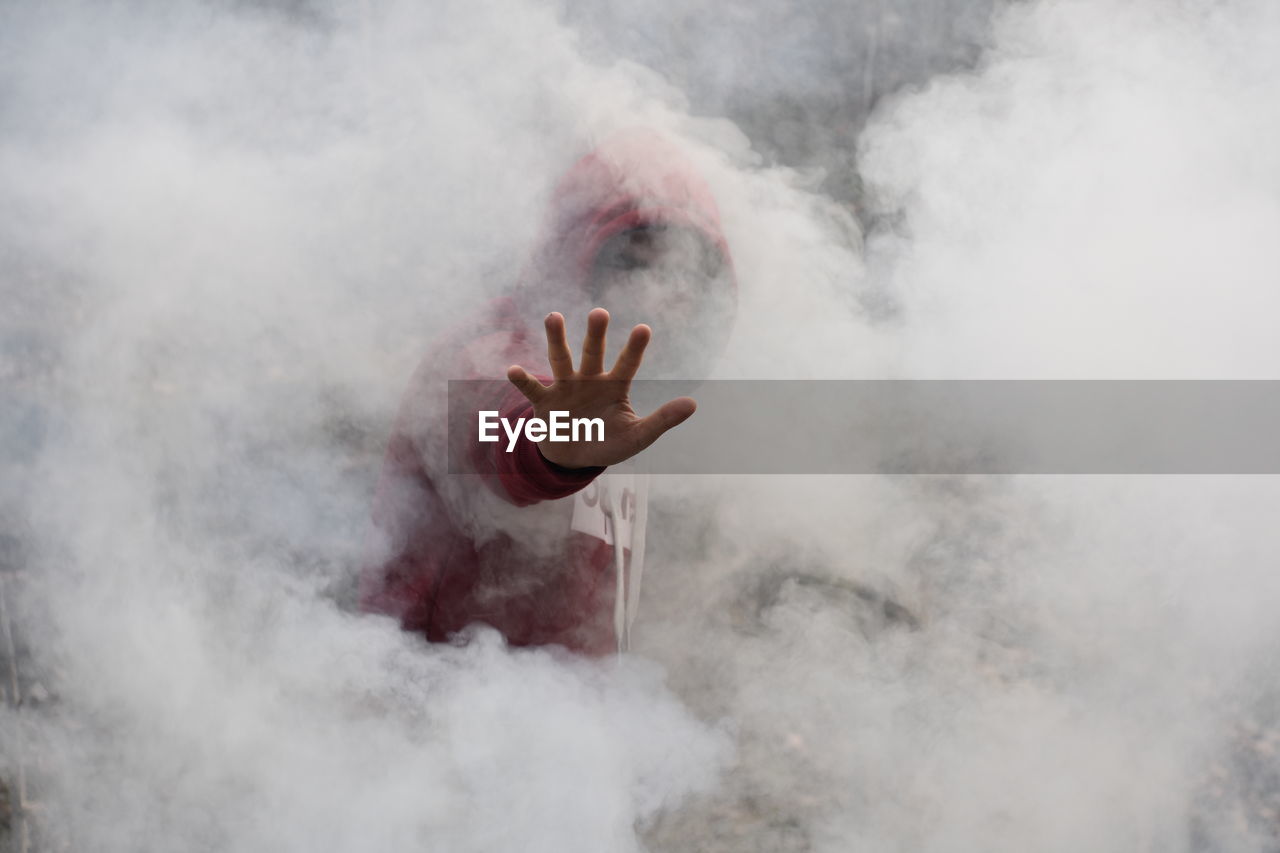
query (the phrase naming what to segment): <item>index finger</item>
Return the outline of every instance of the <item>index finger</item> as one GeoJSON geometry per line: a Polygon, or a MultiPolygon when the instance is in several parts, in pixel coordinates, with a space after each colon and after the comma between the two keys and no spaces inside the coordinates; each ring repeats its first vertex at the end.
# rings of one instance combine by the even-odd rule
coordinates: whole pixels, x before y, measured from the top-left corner
{"type": "Polygon", "coordinates": [[[626,344],[620,353],[611,372],[611,378],[629,381],[635,376],[642,362],[643,355],[651,336],[651,328],[641,323],[633,328],[626,344]]]}

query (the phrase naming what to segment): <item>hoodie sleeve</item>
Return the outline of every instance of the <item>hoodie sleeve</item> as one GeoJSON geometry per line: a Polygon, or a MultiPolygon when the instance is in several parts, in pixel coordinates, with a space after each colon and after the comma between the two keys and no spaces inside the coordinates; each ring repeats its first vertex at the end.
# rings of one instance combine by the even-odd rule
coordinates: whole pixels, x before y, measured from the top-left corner
{"type": "MultiPolygon", "coordinates": [[[[512,450],[508,453],[506,441],[480,442],[477,435],[470,440],[467,454],[471,466],[498,495],[519,506],[565,497],[579,491],[604,471],[605,467],[589,467],[578,469],[568,469],[546,460],[536,444],[521,433],[512,450]]],[[[502,418],[511,421],[534,416],[532,404],[513,385],[496,407],[502,418]]],[[[546,376],[538,376],[544,382],[550,381],[546,376]]]]}
{"type": "MultiPolygon", "coordinates": [[[[536,444],[521,434],[511,452],[507,452],[508,441],[480,442],[474,418],[479,411],[498,411],[500,417],[512,420],[533,417],[533,405],[504,377],[506,365],[515,362],[532,363],[533,354],[526,349],[525,339],[509,299],[499,299],[478,319],[462,324],[436,346],[419,365],[403,401],[397,431],[405,433],[416,449],[421,475],[429,481],[453,477],[472,479],[477,475],[485,487],[505,501],[521,506],[568,496],[587,486],[604,468],[567,469],[545,460],[536,444]],[[450,379],[485,380],[466,390],[477,395],[474,399],[453,399],[447,387],[450,379]]],[[[538,375],[545,384],[551,381],[546,375],[538,375]]]]}

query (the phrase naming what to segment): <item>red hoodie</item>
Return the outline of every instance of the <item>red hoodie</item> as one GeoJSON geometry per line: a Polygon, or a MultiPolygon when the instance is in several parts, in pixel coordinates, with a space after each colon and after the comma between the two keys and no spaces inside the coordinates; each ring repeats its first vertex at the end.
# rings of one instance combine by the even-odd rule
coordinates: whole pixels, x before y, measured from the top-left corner
{"type": "MultiPolygon", "coordinates": [[[[584,513],[600,511],[591,498],[578,494],[605,469],[564,470],[544,460],[535,444],[521,436],[510,453],[505,440],[482,444],[471,434],[449,436],[477,476],[447,473],[445,405],[448,379],[504,379],[507,366],[518,362],[549,382],[541,320],[548,311],[585,311],[590,272],[603,243],[623,230],[646,225],[676,225],[695,228],[720,251],[730,272],[732,268],[713,196],[676,148],[649,132],[632,132],[614,137],[577,162],[556,186],[541,242],[512,296],[496,300],[477,318],[452,331],[420,364],[405,395],[387,452],[372,517],[381,537],[378,558],[369,561],[361,576],[361,609],[397,617],[405,630],[423,632],[429,641],[444,641],[474,622],[497,628],[513,646],[559,644],[585,654],[602,655],[616,648],[614,613],[616,578],[612,537],[583,522],[584,513]]],[[[498,385],[500,398],[475,401],[474,409],[496,409],[507,419],[532,416],[532,405],[512,386],[498,385]]]]}

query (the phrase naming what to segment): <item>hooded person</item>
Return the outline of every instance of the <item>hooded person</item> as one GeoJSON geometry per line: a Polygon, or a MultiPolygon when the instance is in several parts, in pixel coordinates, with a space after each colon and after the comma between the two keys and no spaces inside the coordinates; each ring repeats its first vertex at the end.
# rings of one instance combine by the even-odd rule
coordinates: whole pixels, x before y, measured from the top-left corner
{"type": "Polygon", "coordinates": [[[434,642],[452,641],[474,624],[489,625],[514,646],[556,645],[594,657],[625,648],[638,601],[647,515],[647,478],[630,458],[694,411],[691,399],[671,401],[644,419],[633,414],[626,393],[642,361],[651,378],[703,378],[728,340],[736,302],[736,278],[711,190],[675,145],[648,131],[630,131],[611,138],[576,163],[556,185],[536,251],[511,292],[447,335],[422,361],[406,392],[387,451],[373,511],[377,547],[360,575],[361,609],[397,618],[401,626],[434,642]],[[522,433],[514,441],[480,442],[474,427],[449,429],[446,410],[451,406],[474,417],[481,410],[495,411],[510,424],[552,408],[607,411],[619,435],[606,447],[539,444],[522,433]],[[580,369],[574,371],[560,312],[579,317],[594,305],[590,313],[580,369]],[[610,313],[621,328],[650,324],[657,341],[646,357],[650,326],[636,326],[621,348],[613,371],[603,372],[610,313]],[[463,401],[448,392],[448,379],[499,380],[467,384],[463,401]],[[535,328],[543,318],[545,345],[535,328]]]}

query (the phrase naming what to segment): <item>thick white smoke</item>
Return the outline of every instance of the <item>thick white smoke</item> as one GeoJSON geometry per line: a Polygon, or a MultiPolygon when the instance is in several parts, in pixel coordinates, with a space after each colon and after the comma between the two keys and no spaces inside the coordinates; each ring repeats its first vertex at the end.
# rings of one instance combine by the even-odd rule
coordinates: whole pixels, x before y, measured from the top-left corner
{"type": "Polygon", "coordinates": [[[513,281],[550,183],[592,137],[651,114],[656,122],[678,121],[642,74],[587,67],[551,13],[524,3],[334,8],[315,18],[250,9],[72,4],[6,10],[4,193],[7,286],[57,357],[51,369],[15,383],[15,396],[40,406],[45,429],[25,460],[23,487],[6,496],[26,532],[24,625],[57,699],[53,712],[25,714],[23,730],[6,728],[6,774],[45,763],[26,785],[47,809],[46,837],[93,849],[633,850],[635,828],[690,792],[712,787],[733,750],[715,721],[696,721],[644,661],[582,663],[541,651],[509,654],[490,635],[463,649],[431,648],[385,621],[342,612],[366,539],[371,490],[393,408],[415,362],[439,331],[513,281]]]}
{"type": "MultiPolygon", "coordinates": [[[[688,630],[678,607],[668,621],[649,613],[650,652],[690,675],[685,691],[741,722],[742,766],[732,780],[765,849],[882,850],[1274,849],[1277,835],[1274,620],[1280,597],[1272,519],[1278,494],[1272,478],[1186,477],[728,481],[718,508],[717,533],[679,577],[656,576],[650,602],[707,600],[709,617],[688,630]],[[922,628],[883,615],[885,595],[915,612],[922,628]]],[[[869,222],[866,291],[888,293],[901,308],[900,358],[888,374],[914,378],[1274,378],[1280,256],[1271,237],[1280,209],[1280,112],[1275,70],[1280,20],[1267,4],[1061,2],[1020,4],[1002,12],[978,70],[943,77],[883,102],[860,139],[859,159],[869,222]]],[[[858,377],[867,364],[851,357],[839,367],[858,377]]],[[[1079,413],[1082,431],[1106,412],[1079,413]]]]}
{"type": "Polygon", "coordinates": [[[996,46],[984,56],[979,73],[936,78],[926,89],[886,104],[861,141],[863,174],[876,212],[899,220],[873,241],[872,254],[888,267],[894,292],[914,321],[904,370],[933,377],[1229,379],[1276,378],[1278,370],[1271,320],[1280,304],[1275,286],[1280,249],[1268,236],[1278,228],[1280,102],[1276,97],[1280,20],[1273,4],[1250,2],[1065,2],[1017,5],[998,20],[996,46]]]}
{"type": "Polygon", "coordinates": [[[1280,185],[1280,19],[1265,2],[1035,1],[1002,11],[979,67],[882,102],[857,144],[868,243],[847,206],[799,188],[798,174],[762,165],[732,123],[692,116],[683,94],[652,70],[607,58],[539,4],[496,0],[478,3],[354,3],[271,12],[248,6],[55,3],[5,10],[0,28],[0,258],[6,342],[4,519],[22,542],[21,622],[56,701],[5,716],[2,771],[30,763],[51,837],[92,849],[799,850],[1257,850],[1275,846],[1274,629],[1277,487],[1265,478],[902,479],[746,478],[656,481],[637,654],[622,662],[579,662],[550,651],[510,652],[484,631],[468,647],[433,647],[342,608],[364,546],[370,492],[393,408],[418,357],[464,311],[508,287],[534,236],[550,183],[593,139],[641,123],[681,137],[718,196],[742,285],[741,319],[719,376],[734,377],[1271,378],[1280,185]]]}

